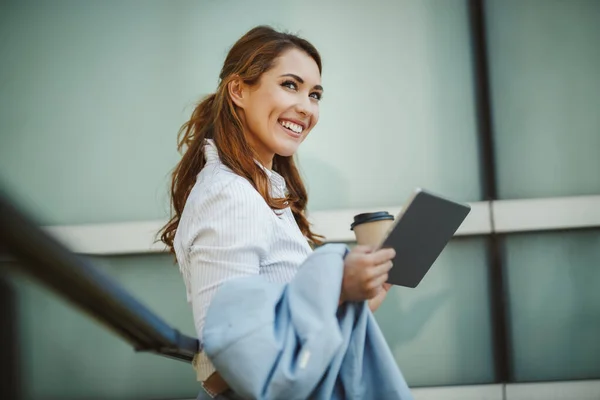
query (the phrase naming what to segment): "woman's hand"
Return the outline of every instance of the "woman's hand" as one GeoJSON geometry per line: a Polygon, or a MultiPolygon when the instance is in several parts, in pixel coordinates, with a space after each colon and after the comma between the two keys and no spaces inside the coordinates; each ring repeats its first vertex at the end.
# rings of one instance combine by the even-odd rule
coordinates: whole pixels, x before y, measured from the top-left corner
{"type": "Polygon", "coordinates": [[[371,311],[374,312],[376,311],[385,299],[386,296],[388,292],[392,285],[393,284],[385,283],[380,287],[378,294],[374,297],[368,301],[368,305],[371,311]]]}
{"type": "Polygon", "coordinates": [[[382,249],[374,252],[370,246],[356,246],[346,257],[344,261],[344,273],[342,283],[340,302],[349,301],[361,301],[373,299],[379,294],[388,277],[388,272],[392,266],[391,260],[395,257],[395,251],[392,249],[382,249]]]}

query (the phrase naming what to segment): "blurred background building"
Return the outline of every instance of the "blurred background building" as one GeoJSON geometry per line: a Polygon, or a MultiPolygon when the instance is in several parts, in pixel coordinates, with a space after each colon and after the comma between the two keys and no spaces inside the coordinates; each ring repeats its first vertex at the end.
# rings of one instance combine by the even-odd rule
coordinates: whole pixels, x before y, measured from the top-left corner
{"type": "MultiPolygon", "coordinates": [[[[31,1],[1,0],[0,9],[0,182],[14,200],[78,253],[85,254],[173,326],[192,336],[194,329],[181,278],[172,258],[152,243],[154,232],[168,216],[168,176],[178,159],[175,136],[197,100],[215,90],[219,71],[229,47],[251,27],[264,23],[302,35],[317,46],[324,61],[321,121],[301,148],[298,160],[309,189],[311,215],[319,230],[333,240],[352,241],[349,225],[355,210],[390,210],[399,208],[417,186],[474,204],[470,218],[417,289],[395,288],[376,315],[397,360],[417,399],[600,399],[600,0],[488,0],[484,2],[459,0],[301,1],[31,1]]],[[[21,374],[25,399],[193,399],[200,387],[189,364],[135,351],[120,339],[42,287],[20,277],[10,277],[17,290],[21,374]]]]}

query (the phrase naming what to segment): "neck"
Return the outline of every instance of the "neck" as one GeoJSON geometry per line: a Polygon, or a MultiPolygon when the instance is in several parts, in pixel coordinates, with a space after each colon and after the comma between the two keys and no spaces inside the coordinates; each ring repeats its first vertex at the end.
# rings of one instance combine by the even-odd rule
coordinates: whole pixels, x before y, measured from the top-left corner
{"type": "Polygon", "coordinates": [[[264,167],[269,170],[272,170],[273,166],[273,157],[265,161],[262,157],[261,157],[259,161],[263,167],[264,167]]]}
{"type": "Polygon", "coordinates": [[[272,170],[274,157],[276,155],[270,151],[263,145],[259,142],[248,136],[247,136],[250,144],[257,156],[257,160],[261,165],[267,169],[272,170]]]}

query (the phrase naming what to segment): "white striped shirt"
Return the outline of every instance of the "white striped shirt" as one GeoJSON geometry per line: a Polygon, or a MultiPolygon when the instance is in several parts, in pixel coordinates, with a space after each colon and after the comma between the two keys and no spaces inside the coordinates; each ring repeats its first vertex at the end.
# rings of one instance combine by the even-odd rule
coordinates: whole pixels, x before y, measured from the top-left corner
{"type": "MultiPolygon", "coordinates": [[[[188,301],[192,306],[196,332],[201,342],[206,314],[212,298],[221,284],[232,278],[258,274],[273,282],[289,282],[294,276],[299,266],[312,251],[296,222],[290,208],[275,212],[269,207],[257,190],[244,178],[234,173],[220,161],[214,142],[208,139],[204,148],[207,163],[199,174],[185,205],[174,240],[174,246],[179,266],[185,283],[188,301]]],[[[194,364],[198,380],[204,381],[216,370],[203,352],[196,357],[194,364]]],[[[275,172],[265,169],[270,181],[271,196],[278,198],[284,197],[286,189],[285,180],[275,172]]]]}

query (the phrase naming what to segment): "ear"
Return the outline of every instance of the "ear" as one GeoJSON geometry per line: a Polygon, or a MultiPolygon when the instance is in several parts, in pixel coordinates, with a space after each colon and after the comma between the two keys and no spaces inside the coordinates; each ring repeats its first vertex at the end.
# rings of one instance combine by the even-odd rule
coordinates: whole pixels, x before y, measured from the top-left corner
{"type": "Polygon", "coordinates": [[[232,78],[232,79],[227,85],[227,89],[230,96],[235,105],[243,109],[245,105],[247,98],[246,85],[240,77],[237,76],[232,78]]]}

